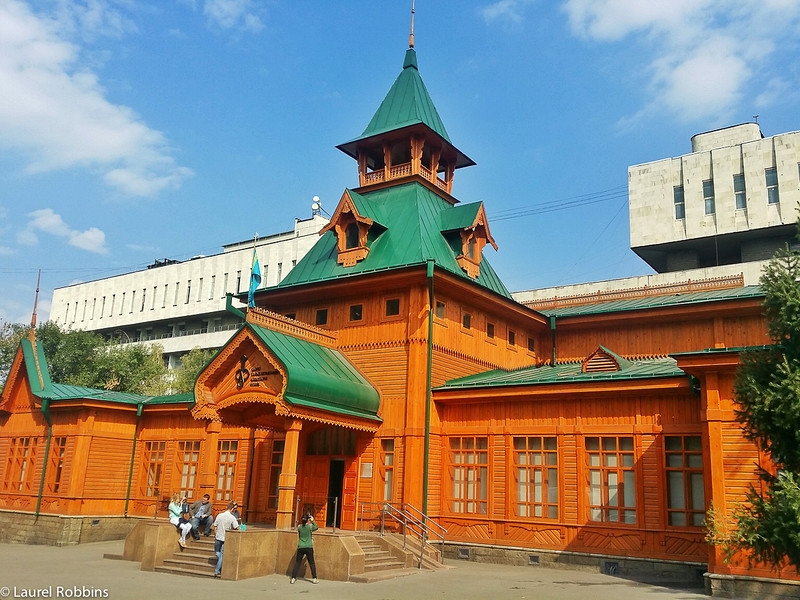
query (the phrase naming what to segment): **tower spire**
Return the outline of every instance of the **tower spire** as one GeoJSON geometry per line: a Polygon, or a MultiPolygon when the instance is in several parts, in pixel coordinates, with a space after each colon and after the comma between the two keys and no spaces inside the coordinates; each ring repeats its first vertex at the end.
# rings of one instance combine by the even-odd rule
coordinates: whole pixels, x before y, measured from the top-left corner
{"type": "Polygon", "coordinates": [[[31,326],[29,334],[30,343],[34,343],[35,337],[35,332],[37,317],[37,312],[38,298],[40,285],[41,273],[41,268],[38,273],[36,292],[34,306],[31,321],[31,326]]]}
{"type": "Polygon", "coordinates": [[[411,19],[411,27],[409,41],[409,48],[414,49],[414,12],[415,14],[414,5],[414,0],[412,0],[411,19]]]}

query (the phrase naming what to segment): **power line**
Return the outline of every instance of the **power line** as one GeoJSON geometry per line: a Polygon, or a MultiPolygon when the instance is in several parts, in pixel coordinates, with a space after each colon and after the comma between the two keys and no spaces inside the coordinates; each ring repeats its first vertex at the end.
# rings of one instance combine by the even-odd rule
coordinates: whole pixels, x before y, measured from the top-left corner
{"type": "Polygon", "coordinates": [[[543,202],[533,206],[505,209],[491,215],[491,222],[495,222],[574,208],[600,203],[627,197],[627,186],[618,186],[618,187],[552,201],[543,202]]]}

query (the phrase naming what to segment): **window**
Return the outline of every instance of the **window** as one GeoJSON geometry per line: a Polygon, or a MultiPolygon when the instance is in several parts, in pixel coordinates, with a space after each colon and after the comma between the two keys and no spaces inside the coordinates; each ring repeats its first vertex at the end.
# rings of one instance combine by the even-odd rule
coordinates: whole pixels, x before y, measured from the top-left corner
{"type": "Polygon", "coordinates": [[[685,210],[684,189],[682,185],[678,186],[674,186],[673,191],[674,202],[675,210],[675,219],[679,220],[681,219],[685,219],[685,210]]]}
{"type": "Polygon", "coordinates": [[[296,320],[296,313],[288,313],[285,315],[287,319],[296,320]]]}
{"type": "Polygon", "coordinates": [[[268,508],[278,509],[279,485],[279,479],[282,471],[282,467],[285,445],[285,440],[274,440],[273,445],[270,470],[270,476],[268,492],[268,508]]]}
{"type": "Polygon", "coordinates": [[[358,305],[351,305],[349,309],[349,321],[362,321],[362,305],[360,304],[358,305]]]}
{"type": "Polygon", "coordinates": [[[383,495],[382,499],[387,502],[391,502],[393,493],[394,449],[394,439],[381,439],[382,470],[383,476],[383,495]]]}
{"type": "Polygon", "coordinates": [[[102,319],[105,312],[106,300],[106,296],[103,296],[102,299],[101,308],[99,318],[102,319]]]}
{"type": "Polygon", "coordinates": [[[228,282],[229,274],[226,272],[223,277],[222,296],[222,298],[225,298],[227,294],[228,290],[228,282]]]}
{"type": "Polygon", "coordinates": [[[745,183],[744,174],[733,174],[735,201],[735,209],[747,209],[746,198],[745,183]]]}
{"type": "Polygon", "coordinates": [[[487,321],[486,328],[486,332],[487,338],[492,339],[494,338],[495,332],[495,327],[493,323],[488,323],[487,321]]]}
{"type": "Polygon", "coordinates": [[[779,203],[778,181],[776,168],[765,169],[765,175],[768,200],[768,204],[775,204],[779,203]]]}
{"type": "Polygon", "coordinates": [[[451,470],[452,476],[452,510],[456,513],[479,514],[487,514],[488,466],[488,437],[457,437],[450,439],[451,470]]]}
{"type": "Polygon", "coordinates": [[[345,249],[350,249],[359,247],[359,228],[357,223],[353,222],[346,226],[345,239],[345,249]]]}
{"type": "Polygon", "coordinates": [[[706,215],[710,215],[715,214],[714,187],[713,180],[705,180],[702,182],[703,188],[703,193],[705,212],[706,215]]]}
{"type": "MultiPolygon", "coordinates": [[[[84,304],[83,309],[81,322],[85,321],[87,308],[88,304],[88,300],[84,300],[84,304]]],[[[133,304],[131,307],[131,312],[133,312],[133,304]]]]}
{"type": "Polygon", "coordinates": [[[168,292],[168,284],[164,284],[164,292],[162,300],[162,308],[166,307],[168,292]]]}
{"type": "Polygon", "coordinates": [[[215,499],[221,501],[229,501],[233,499],[235,483],[237,458],[238,456],[238,441],[218,441],[217,484],[215,499]]]}
{"type": "Polygon", "coordinates": [[[241,270],[239,270],[238,272],[237,270],[236,289],[236,293],[239,293],[241,290],[241,270]]]}
{"type": "Polygon", "coordinates": [[[49,461],[47,467],[47,487],[49,492],[55,494],[62,492],[61,486],[66,450],[67,437],[54,437],[51,442],[49,461]]]}
{"type": "Polygon", "coordinates": [[[196,479],[199,462],[200,448],[200,441],[181,441],[179,444],[178,461],[179,471],[181,475],[180,492],[190,498],[194,498],[196,489],[196,479]]]}
{"type": "Polygon", "coordinates": [[[558,519],[558,464],[557,441],[555,437],[513,437],[513,460],[517,494],[516,515],[520,517],[536,517],[558,519]]]}
{"type": "Polygon", "coordinates": [[[470,329],[471,325],[471,314],[465,312],[465,313],[462,314],[462,327],[465,329],[470,329]]]}
{"type": "Polygon", "coordinates": [[[143,492],[145,496],[153,497],[161,494],[161,487],[166,447],[166,441],[153,441],[145,443],[144,463],[145,479],[143,492]]]}
{"type": "Polygon", "coordinates": [[[173,306],[177,306],[178,302],[179,294],[179,288],[180,282],[176,282],[175,287],[175,291],[173,303],[173,306]]]}
{"type": "Polygon", "coordinates": [[[400,311],[400,302],[399,298],[395,298],[386,300],[385,309],[385,316],[395,316],[399,315],[400,311]]]}
{"type": "Polygon", "coordinates": [[[633,437],[586,437],[586,457],[589,480],[589,519],[592,521],[636,524],[636,511],[634,457],[633,437]]]}
{"type": "Polygon", "coordinates": [[[508,333],[508,344],[512,346],[515,345],[515,333],[513,330],[509,330],[508,333]]]}
{"type": "Polygon", "coordinates": [[[20,491],[31,491],[33,482],[38,438],[26,437],[20,437],[18,438],[11,438],[11,442],[9,450],[7,466],[5,474],[4,487],[7,490],[20,491]]]}
{"type": "Polygon", "coordinates": [[[187,284],[185,302],[183,303],[187,304],[189,303],[191,295],[191,289],[192,281],[188,279],[187,284]]]}
{"type": "Polygon", "coordinates": [[[667,485],[668,513],[668,524],[675,526],[703,526],[705,522],[705,506],[701,436],[665,436],[665,458],[667,485]]]}
{"type": "Polygon", "coordinates": [[[326,325],[328,321],[328,309],[319,309],[316,311],[315,324],[318,325],[326,325]]]}
{"type": "Polygon", "coordinates": [[[535,342],[534,338],[530,337],[528,337],[527,344],[527,348],[529,352],[534,352],[535,350],[535,342]]]}
{"type": "Polygon", "coordinates": [[[129,314],[134,312],[136,297],[136,290],[132,291],[131,298],[129,314]]]}
{"type": "Polygon", "coordinates": [[[437,318],[444,319],[445,317],[445,303],[440,301],[436,301],[435,306],[435,315],[437,318]]]}
{"type": "Polygon", "coordinates": [[[202,300],[203,278],[201,277],[198,282],[197,291],[196,302],[200,302],[202,300]]]}
{"type": "Polygon", "coordinates": [[[90,316],[90,320],[94,320],[95,317],[96,303],[97,298],[95,297],[93,300],[92,308],[90,316]]]}
{"type": "Polygon", "coordinates": [[[153,290],[152,299],[150,310],[154,310],[156,304],[156,300],[158,288],[157,286],[154,286],[153,290]]]}
{"type": "Polygon", "coordinates": [[[216,275],[212,275],[211,278],[209,297],[209,300],[212,300],[214,298],[216,279],[216,275]]]}
{"type": "MultiPolygon", "coordinates": [[[[123,292],[121,296],[120,311],[119,315],[121,316],[123,314],[124,310],[125,296],[125,292],[123,292]]],[[[77,305],[76,307],[76,312],[77,310],[77,305]]]]}

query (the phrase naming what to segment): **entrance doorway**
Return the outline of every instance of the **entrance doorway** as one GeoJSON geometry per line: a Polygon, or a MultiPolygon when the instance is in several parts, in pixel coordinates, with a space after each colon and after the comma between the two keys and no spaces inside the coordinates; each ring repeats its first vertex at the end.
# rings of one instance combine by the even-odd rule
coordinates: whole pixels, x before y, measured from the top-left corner
{"type": "Polygon", "coordinates": [[[331,459],[330,461],[327,499],[326,526],[331,527],[341,527],[342,500],[343,492],[343,483],[345,471],[345,461],[342,459],[331,459]]]}

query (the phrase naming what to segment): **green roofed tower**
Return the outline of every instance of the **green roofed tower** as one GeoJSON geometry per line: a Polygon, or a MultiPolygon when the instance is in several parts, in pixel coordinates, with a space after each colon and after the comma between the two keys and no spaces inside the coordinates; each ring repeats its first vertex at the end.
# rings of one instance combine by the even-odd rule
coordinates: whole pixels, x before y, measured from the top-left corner
{"type": "Polygon", "coordinates": [[[409,48],[406,52],[402,70],[371,120],[360,136],[336,147],[358,161],[359,186],[379,185],[416,175],[450,195],[452,188],[453,173],[455,169],[476,164],[452,144],[442,121],[419,73],[416,54],[414,48],[409,48]]]}

